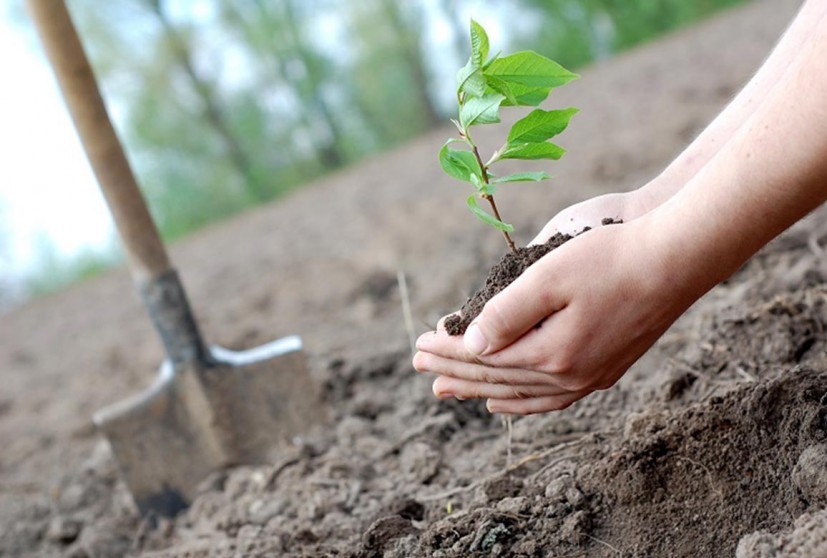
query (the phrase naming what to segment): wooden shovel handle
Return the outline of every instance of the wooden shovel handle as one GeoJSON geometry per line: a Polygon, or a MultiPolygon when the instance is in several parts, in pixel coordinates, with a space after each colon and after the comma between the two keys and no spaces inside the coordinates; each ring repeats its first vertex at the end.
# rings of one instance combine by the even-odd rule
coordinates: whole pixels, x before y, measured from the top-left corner
{"type": "Polygon", "coordinates": [[[70,16],[63,0],[27,0],[28,7],[87,156],[112,214],[135,279],[140,285],[172,269],[167,254],[109,117],[91,68],[70,16]]]}

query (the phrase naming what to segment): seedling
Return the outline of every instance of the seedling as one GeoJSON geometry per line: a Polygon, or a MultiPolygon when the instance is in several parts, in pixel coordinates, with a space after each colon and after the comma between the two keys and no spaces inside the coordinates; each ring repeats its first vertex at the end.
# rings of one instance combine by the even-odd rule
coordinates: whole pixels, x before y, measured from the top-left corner
{"type": "Polygon", "coordinates": [[[537,106],[547,98],[551,90],[579,77],[552,60],[532,51],[524,51],[506,56],[494,55],[489,59],[489,39],[482,26],[472,19],[470,26],[471,54],[467,64],[457,73],[458,119],[451,119],[459,133],[459,138],[451,138],[443,146],[439,154],[440,165],[448,175],[472,184],[476,191],[467,198],[467,206],[482,221],[502,231],[511,251],[517,250],[509,234],[514,228],[502,220],[493,197],[498,185],[513,182],[541,181],[550,178],[546,172],[521,172],[499,177],[489,170],[496,162],[507,159],[537,160],[542,159],[558,160],[566,151],[549,140],[562,132],[578,109],[549,110],[535,109],[512,126],[504,143],[485,163],[470,133],[473,126],[500,122],[500,108],[504,106],[537,106]],[[481,209],[477,197],[487,200],[493,214],[481,209]],[[469,149],[455,149],[450,146],[455,143],[464,143],[469,149]]]}

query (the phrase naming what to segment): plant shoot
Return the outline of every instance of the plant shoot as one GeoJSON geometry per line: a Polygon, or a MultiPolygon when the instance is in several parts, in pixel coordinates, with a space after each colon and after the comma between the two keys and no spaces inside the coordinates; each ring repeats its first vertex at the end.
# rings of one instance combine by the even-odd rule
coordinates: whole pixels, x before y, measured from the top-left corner
{"type": "Polygon", "coordinates": [[[558,160],[566,151],[549,140],[565,130],[571,118],[579,110],[575,108],[552,110],[535,109],[512,126],[503,145],[484,161],[471,133],[473,126],[500,122],[500,108],[504,106],[537,106],[545,100],[553,89],[579,77],[552,60],[532,51],[525,51],[506,56],[495,55],[489,58],[489,40],[484,28],[472,19],[470,26],[471,55],[466,65],[457,74],[458,119],[451,119],[459,133],[459,138],[450,138],[438,153],[441,166],[448,175],[471,184],[476,191],[467,198],[468,208],[482,221],[502,231],[511,250],[516,250],[509,234],[514,228],[502,220],[493,197],[498,184],[544,180],[550,178],[546,172],[522,172],[497,177],[490,168],[499,161],[509,159],[535,160],[544,159],[558,160]],[[488,212],[478,205],[477,197],[487,200],[492,212],[488,212]],[[464,144],[467,149],[455,149],[452,144],[464,144]]]}

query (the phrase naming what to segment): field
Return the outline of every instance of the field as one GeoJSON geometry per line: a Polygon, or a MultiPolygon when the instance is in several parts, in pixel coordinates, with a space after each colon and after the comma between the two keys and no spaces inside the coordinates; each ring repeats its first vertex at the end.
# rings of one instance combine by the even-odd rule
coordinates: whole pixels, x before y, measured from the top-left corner
{"type": "MultiPolygon", "coordinates": [[[[209,340],[231,348],[251,347],[294,332],[301,335],[332,418],[326,427],[308,430],[270,464],[219,472],[205,481],[194,505],[174,521],[143,521],[134,510],[107,447],[90,422],[92,412],[150,384],[163,354],[124,269],[97,277],[19,308],[0,320],[0,555],[94,557],[371,556],[591,556],[827,556],[827,307],[827,212],[822,208],[769,245],[735,275],[696,304],[614,388],[594,394],[563,412],[514,420],[512,435],[477,402],[437,401],[430,393],[430,378],[413,372],[396,273],[406,273],[417,331],[424,331],[466,299],[504,249],[501,239],[468,216],[458,186],[442,175],[435,158],[447,128],[339,173],[281,200],[207,229],[172,246],[172,252],[209,340]]],[[[505,191],[497,200],[525,243],[557,209],[594,195],[637,187],[663,168],[721,108],[760,64],[798,4],[786,1],[758,1],[582,72],[582,79],[557,93],[554,104],[582,108],[561,142],[570,152],[553,171],[553,185],[505,191]]]]}

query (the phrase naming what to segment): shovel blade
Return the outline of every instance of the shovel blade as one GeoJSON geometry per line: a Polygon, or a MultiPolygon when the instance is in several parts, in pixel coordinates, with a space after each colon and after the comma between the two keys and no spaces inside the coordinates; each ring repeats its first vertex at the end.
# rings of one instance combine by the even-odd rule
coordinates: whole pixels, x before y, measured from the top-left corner
{"type": "Polygon", "coordinates": [[[173,516],[191,504],[201,481],[213,471],[229,466],[243,464],[264,464],[273,461],[281,446],[326,417],[320,410],[318,388],[309,376],[299,337],[292,336],[248,351],[236,352],[217,347],[210,348],[216,364],[189,363],[173,366],[170,361],[163,362],[157,381],[145,391],[96,413],[93,419],[108,440],[126,483],[141,513],[173,516]]]}

